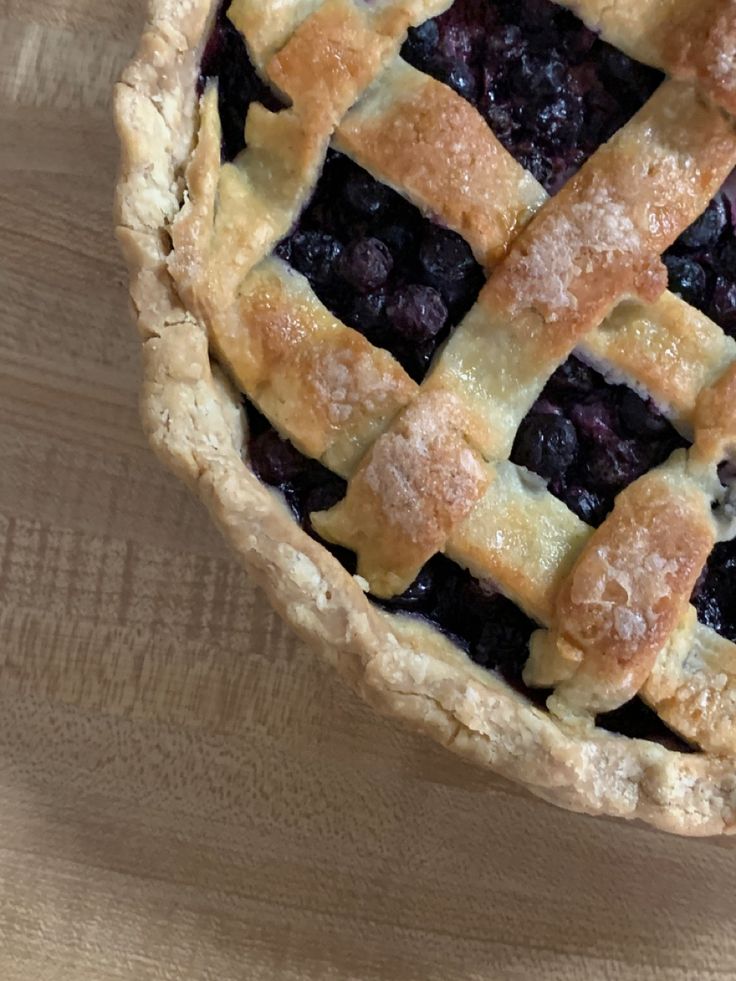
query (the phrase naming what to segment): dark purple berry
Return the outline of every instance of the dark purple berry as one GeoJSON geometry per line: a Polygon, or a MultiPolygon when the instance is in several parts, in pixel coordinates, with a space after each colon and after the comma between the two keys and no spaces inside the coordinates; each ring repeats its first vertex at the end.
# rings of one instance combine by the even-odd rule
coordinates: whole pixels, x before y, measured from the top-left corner
{"type": "Polygon", "coordinates": [[[523,167],[530,172],[543,187],[550,192],[557,184],[556,177],[559,169],[541,149],[529,143],[520,143],[517,149],[518,158],[523,167]]]}
{"type": "Polygon", "coordinates": [[[367,293],[382,287],[386,282],[393,266],[393,260],[387,245],[377,238],[369,237],[356,240],[350,244],[341,257],[339,268],[341,277],[360,292],[367,293]]]}
{"type": "Polygon", "coordinates": [[[489,54],[491,59],[495,59],[497,63],[501,61],[511,63],[521,58],[525,45],[521,29],[516,24],[507,24],[492,34],[488,41],[489,54]]]}
{"type": "Polygon", "coordinates": [[[520,13],[524,26],[533,31],[546,31],[552,27],[554,14],[556,8],[547,0],[524,0],[520,13]]]}
{"type": "Polygon", "coordinates": [[[728,278],[732,280],[736,280],[736,236],[729,236],[728,240],[723,244],[719,251],[718,256],[719,261],[718,264],[721,272],[728,278]]]}
{"type": "Polygon", "coordinates": [[[406,60],[419,69],[426,69],[434,59],[439,41],[439,29],[435,20],[429,19],[419,26],[409,30],[406,42],[402,50],[402,54],[406,60]]]}
{"type": "Polygon", "coordinates": [[[488,124],[500,141],[504,142],[510,139],[515,127],[515,123],[512,115],[508,107],[502,104],[496,103],[491,103],[486,110],[485,114],[488,124]]]}
{"type": "Polygon", "coordinates": [[[729,541],[715,546],[693,592],[692,600],[698,612],[698,619],[730,640],[736,640],[736,543],[729,541]]]}
{"type": "Polygon", "coordinates": [[[471,654],[473,660],[484,667],[491,669],[497,669],[520,676],[529,654],[528,646],[531,633],[531,629],[524,630],[521,626],[510,620],[498,620],[494,619],[485,622],[479,639],[472,649],[471,654]]]}
{"type": "Polygon", "coordinates": [[[539,398],[534,405],[533,410],[535,414],[563,415],[561,408],[545,397],[543,393],[539,398]]]}
{"type": "Polygon", "coordinates": [[[573,512],[586,523],[592,526],[597,526],[604,518],[607,510],[605,500],[593,491],[578,485],[569,485],[560,496],[573,512]]]}
{"type": "Polygon", "coordinates": [[[575,29],[569,29],[563,34],[562,43],[569,58],[573,63],[580,61],[588,55],[596,41],[597,37],[595,33],[582,25],[575,29]]]}
{"type": "Polygon", "coordinates": [[[714,592],[707,588],[702,588],[697,596],[694,596],[692,601],[696,607],[698,620],[715,631],[720,634],[724,634],[724,619],[719,598],[714,592]]]}
{"type": "Polygon", "coordinates": [[[528,48],[525,48],[513,70],[509,74],[508,80],[511,91],[515,96],[519,96],[526,103],[531,97],[535,90],[534,83],[535,76],[542,73],[545,63],[544,57],[531,52],[528,48]]]}
{"type": "Polygon", "coordinates": [[[609,46],[604,46],[601,51],[600,58],[601,71],[612,80],[625,83],[629,83],[632,77],[632,61],[622,51],[617,48],[609,46]]]}
{"type": "Polygon", "coordinates": [[[626,428],[632,436],[659,437],[669,429],[669,423],[651,400],[644,400],[633,390],[625,388],[622,393],[619,405],[620,418],[626,428]]]}
{"type": "Polygon", "coordinates": [[[444,581],[437,581],[437,606],[444,620],[455,633],[466,635],[473,643],[479,637],[485,623],[490,619],[494,619],[494,608],[499,598],[498,591],[491,581],[475,579],[467,572],[456,567],[445,575],[444,581]]]}
{"type": "Polygon", "coordinates": [[[371,217],[379,215],[389,204],[390,193],[388,188],[381,184],[364,171],[359,171],[346,181],[343,191],[346,200],[353,209],[360,214],[371,217]]]}
{"type": "Polygon", "coordinates": [[[577,404],[572,408],[570,416],[580,434],[595,442],[606,442],[613,438],[616,427],[616,417],[612,405],[600,398],[577,404]]]}
{"type": "Polygon", "coordinates": [[[678,240],[678,245],[691,249],[702,249],[713,245],[720,238],[728,222],[725,203],[723,197],[718,195],[710,203],[708,207],[702,215],[681,234],[678,240]]]}
{"type": "Polygon", "coordinates": [[[594,370],[574,356],[571,356],[554,372],[547,387],[552,391],[560,391],[565,393],[584,394],[589,393],[598,387],[601,381],[600,376],[597,376],[594,370]]]}
{"type": "Polygon", "coordinates": [[[680,296],[685,301],[699,308],[704,304],[707,286],[706,274],[702,266],[692,258],[670,254],[665,254],[664,259],[668,272],[669,289],[680,296]]]}
{"type": "Polygon", "coordinates": [[[287,263],[291,263],[291,238],[285,238],[274,247],[274,254],[287,263]]]}
{"type": "Polygon", "coordinates": [[[545,141],[556,149],[567,149],[578,140],[578,136],[583,122],[582,109],[579,100],[569,97],[559,96],[550,103],[544,106],[539,110],[538,119],[542,137],[545,141]]]}
{"type": "Polygon", "coordinates": [[[250,441],[249,448],[250,463],[255,473],[263,482],[273,486],[280,486],[300,475],[304,470],[305,458],[290,442],[281,438],[275,430],[269,429],[250,441]]]}
{"type": "Polygon", "coordinates": [[[603,442],[591,448],[587,457],[585,468],[589,481],[594,488],[603,490],[615,488],[620,490],[647,471],[649,462],[642,448],[634,440],[613,439],[607,442],[603,442]]]}
{"type": "Polygon", "coordinates": [[[308,489],[303,498],[303,511],[306,517],[314,512],[327,510],[335,505],[345,496],[346,484],[344,480],[327,472],[321,478],[317,485],[308,489]]]}
{"type": "Polygon", "coordinates": [[[572,463],[578,451],[578,442],[575,428],[570,421],[561,416],[533,412],[527,415],[523,421],[516,436],[511,458],[518,464],[524,466],[546,479],[551,478],[567,469],[572,463]]]}
{"type": "Polygon", "coordinates": [[[475,60],[475,56],[491,28],[495,28],[496,20],[492,4],[484,3],[485,25],[482,19],[476,18],[476,23],[472,23],[472,17],[468,20],[457,22],[452,26],[444,24],[440,34],[440,41],[437,49],[442,58],[451,64],[459,61],[468,64],[475,60]]]}
{"type": "Polygon", "coordinates": [[[429,284],[441,290],[447,284],[456,284],[472,273],[476,264],[469,246],[460,236],[453,232],[435,226],[428,230],[419,248],[419,262],[429,284]]]}
{"type": "Polygon", "coordinates": [[[659,743],[667,748],[680,753],[693,752],[692,748],[665,726],[657,713],[642,701],[639,697],[635,697],[616,710],[599,715],[596,720],[596,725],[611,732],[622,734],[630,738],[643,739],[659,743]]]}
{"type": "Polygon", "coordinates": [[[394,329],[411,340],[422,341],[429,340],[437,336],[445,325],[447,318],[447,309],[442,298],[436,290],[429,286],[412,284],[397,290],[393,295],[387,305],[387,315],[394,329]]]}
{"type": "Polygon", "coordinates": [[[386,299],[385,293],[377,291],[366,294],[356,294],[352,299],[350,306],[350,312],[349,325],[365,334],[369,334],[380,326],[383,322],[386,299]]]}
{"type": "Polygon", "coordinates": [[[292,235],[290,243],[290,261],[295,268],[312,281],[319,283],[327,283],[334,274],[335,266],[340,258],[343,248],[341,243],[331,235],[319,231],[299,230],[292,235]]]}
{"type": "Polygon", "coordinates": [[[736,332],[736,282],[721,276],[717,276],[713,292],[710,307],[708,312],[715,322],[726,332],[733,337],[736,332]]]}
{"type": "MultiPolygon", "coordinates": [[[[534,97],[556,95],[569,89],[569,80],[567,70],[564,65],[558,58],[546,56],[541,63],[536,65],[529,79],[532,87],[530,91],[534,97]]],[[[527,89],[527,98],[531,95],[527,89]]]]}
{"type": "Polygon", "coordinates": [[[409,253],[414,249],[416,237],[413,229],[402,222],[391,222],[393,223],[380,225],[376,230],[376,236],[388,246],[394,256],[400,262],[408,257],[409,253]]]}

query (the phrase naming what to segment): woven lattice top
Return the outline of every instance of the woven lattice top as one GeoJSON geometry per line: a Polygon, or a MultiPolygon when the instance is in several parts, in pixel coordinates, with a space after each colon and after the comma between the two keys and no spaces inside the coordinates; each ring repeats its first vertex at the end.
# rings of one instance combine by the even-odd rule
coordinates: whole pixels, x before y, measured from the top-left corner
{"type": "Polygon", "coordinates": [[[452,89],[408,65],[398,54],[407,30],[451,6],[447,1],[286,0],[275,7],[256,0],[234,0],[229,12],[262,76],[290,102],[280,113],[252,104],[246,122],[246,149],[231,163],[221,163],[217,92],[210,86],[202,96],[198,143],[187,170],[187,199],[173,226],[169,268],[182,298],[207,326],[212,348],[242,390],[297,448],[349,480],[344,500],[311,518],[320,535],[357,553],[359,573],[374,595],[388,597],[405,590],[427,560],[440,551],[482,579],[489,579],[544,627],[534,635],[525,675],[528,684],[554,688],[550,711],[582,727],[639,693],[687,740],[717,753],[736,753],[736,649],[697,620],[688,598],[714,543],[734,535],[733,508],[717,471],[736,441],[736,346],[716,325],[668,291],[661,254],[700,213],[736,163],[735,94],[736,3],[717,1],[694,8],[685,0],[614,4],[582,1],[566,4],[617,46],[670,75],[640,111],[552,199],[502,146],[477,111],[452,89]],[[312,193],[331,145],[466,240],[488,277],[485,286],[418,386],[391,355],[336,319],[318,299],[306,279],[272,254],[312,193]],[[608,520],[594,531],[508,458],[519,425],[546,382],[573,350],[654,399],[694,442],[622,491],[608,520]]]}

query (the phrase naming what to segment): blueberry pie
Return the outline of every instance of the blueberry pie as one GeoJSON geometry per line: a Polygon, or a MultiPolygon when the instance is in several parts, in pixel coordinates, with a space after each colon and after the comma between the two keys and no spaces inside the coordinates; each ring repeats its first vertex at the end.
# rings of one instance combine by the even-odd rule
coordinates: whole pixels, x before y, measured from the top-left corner
{"type": "Polygon", "coordinates": [[[116,118],[123,148],[116,217],[144,351],[143,418],[156,452],[195,490],[277,608],[371,704],[551,801],[574,810],[640,819],[670,831],[698,835],[736,831],[736,174],[736,0],[454,0],[154,0],[148,28],[116,91],[116,118]]]}

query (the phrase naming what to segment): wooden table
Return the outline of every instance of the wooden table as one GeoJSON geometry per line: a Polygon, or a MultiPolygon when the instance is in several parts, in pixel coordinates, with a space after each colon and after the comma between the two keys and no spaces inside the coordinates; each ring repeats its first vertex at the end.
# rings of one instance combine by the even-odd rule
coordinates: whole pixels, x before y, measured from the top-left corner
{"type": "Polygon", "coordinates": [[[342,687],[271,613],[184,489],[161,469],[144,445],[137,418],[138,349],[127,311],[125,274],[112,236],[110,210],[117,149],[110,121],[110,88],[136,41],[143,13],[139,2],[4,0],[0,5],[0,269],[0,978],[4,981],[311,979],[697,979],[736,978],[736,854],[727,841],[681,841],[644,829],[560,813],[376,718],[342,687]]]}

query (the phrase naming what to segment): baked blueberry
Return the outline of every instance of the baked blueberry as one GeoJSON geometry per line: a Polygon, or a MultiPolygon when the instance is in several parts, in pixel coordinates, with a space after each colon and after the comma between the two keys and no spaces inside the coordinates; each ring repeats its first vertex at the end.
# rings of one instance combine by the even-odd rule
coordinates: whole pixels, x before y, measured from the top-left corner
{"type": "Polygon", "coordinates": [[[574,425],[563,416],[537,412],[527,415],[518,432],[512,452],[512,457],[515,461],[547,479],[567,470],[574,460],[578,450],[578,440],[574,425]]]}
{"type": "Polygon", "coordinates": [[[706,210],[679,238],[678,243],[689,249],[700,249],[712,247],[716,244],[726,228],[728,219],[725,202],[722,196],[718,195],[711,202],[706,210]]]}
{"type": "Polygon", "coordinates": [[[434,288],[423,285],[411,284],[397,290],[388,301],[386,310],[388,319],[393,328],[407,339],[419,341],[430,341],[441,332],[447,320],[447,308],[441,296],[434,288]]]}
{"type": "Polygon", "coordinates": [[[456,233],[434,226],[428,226],[419,248],[419,262],[427,283],[442,291],[455,285],[471,275],[476,266],[471,250],[465,241],[456,233]]]}
{"type": "Polygon", "coordinates": [[[339,268],[340,276],[360,293],[368,293],[378,289],[386,284],[393,266],[393,259],[387,246],[379,239],[372,237],[365,237],[353,241],[344,251],[340,259],[339,268]]]}
{"type": "Polygon", "coordinates": [[[707,282],[705,271],[702,265],[693,258],[674,254],[665,255],[665,262],[668,273],[669,289],[691,304],[702,308],[706,300],[707,282]]]}
{"type": "Polygon", "coordinates": [[[359,214],[373,218],[385,211],[390,204],[390,194],[388,189],[373,178],[366,171],[358,170],[346,180],[343,191],[346,202],[359,214]]]}
{"type": "Polygon", "coordinates": [[[295,268],[310,279],[318,283],[328,283],[336,273],[336,268],[343,251],[342,243],[328,233],[310,230],[296,231],[289,241],[289,259],[295,268]]]}

